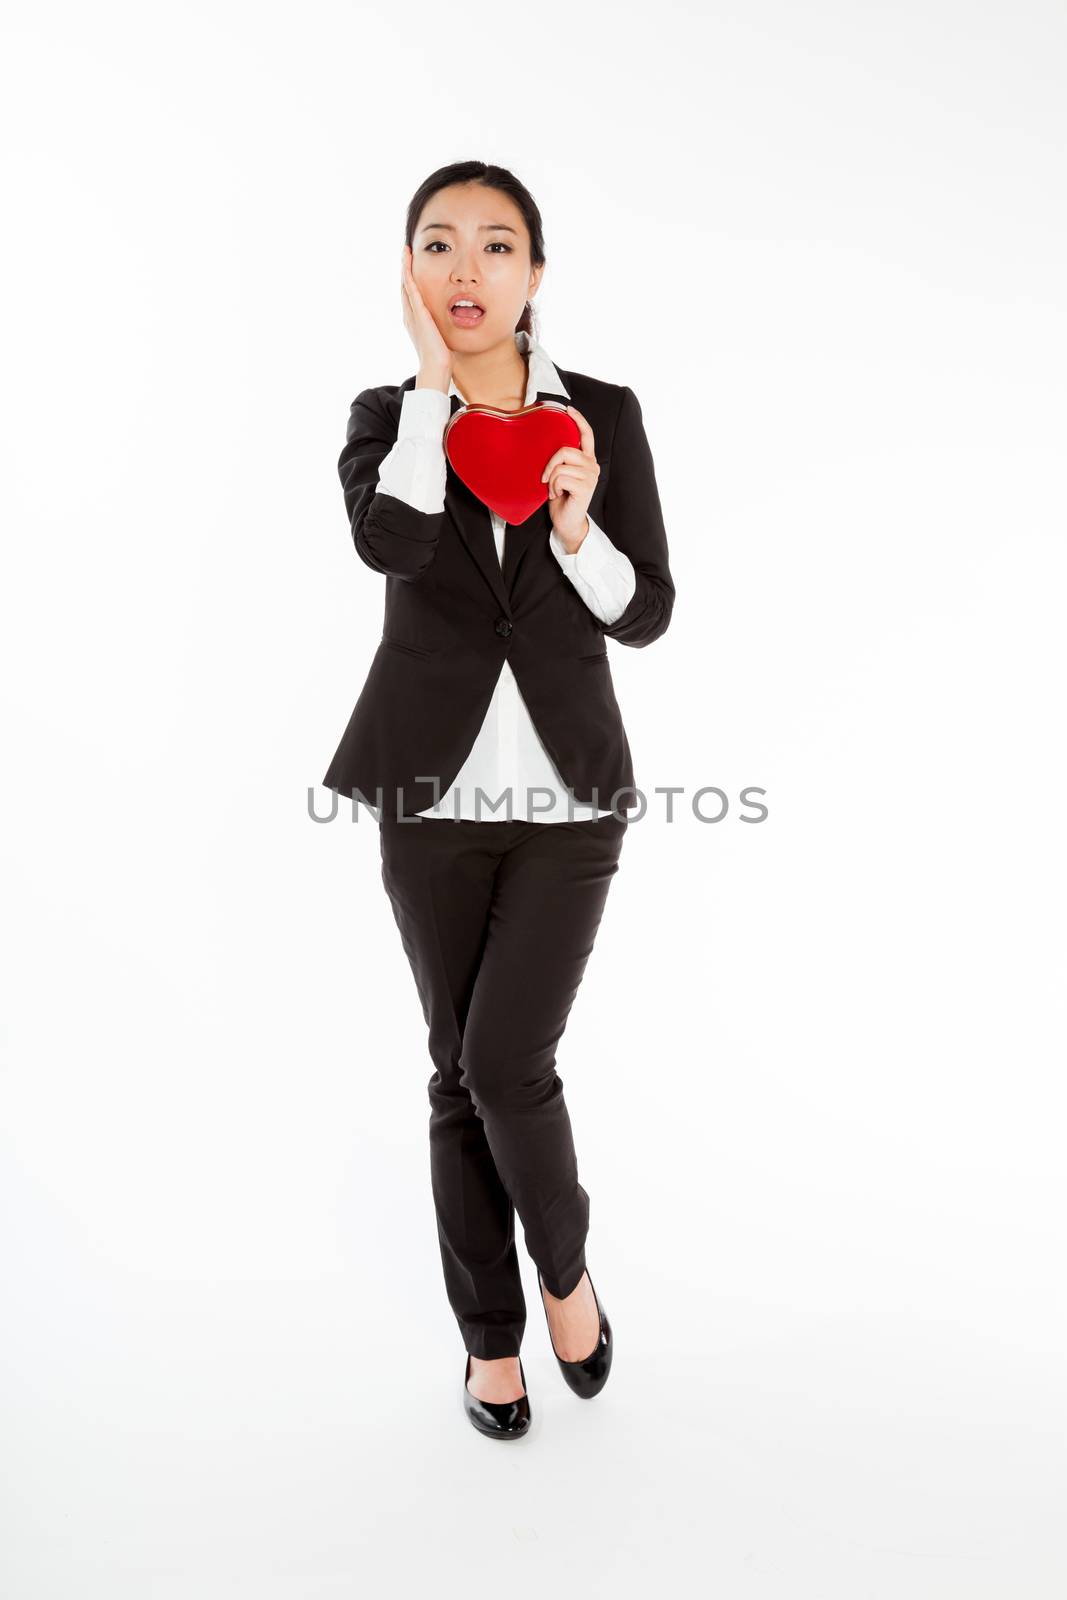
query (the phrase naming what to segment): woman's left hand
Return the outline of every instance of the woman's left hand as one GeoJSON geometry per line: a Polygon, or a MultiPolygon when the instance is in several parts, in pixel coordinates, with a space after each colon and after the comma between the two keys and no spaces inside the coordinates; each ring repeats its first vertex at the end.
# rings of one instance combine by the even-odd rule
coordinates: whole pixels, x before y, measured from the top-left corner
{"type": "Polygon", "coordinates": [[[596,458],[593,432],[587,420],[572,405],[566,408],[580,429],[580,447],[563,446],[551,456],[541,476],[541,482],[548,481],[549,493],[548,505],[554,531],[569,553],[575,553],[588,531],[587,510],[600,475],[600,467],[596,458]]]}

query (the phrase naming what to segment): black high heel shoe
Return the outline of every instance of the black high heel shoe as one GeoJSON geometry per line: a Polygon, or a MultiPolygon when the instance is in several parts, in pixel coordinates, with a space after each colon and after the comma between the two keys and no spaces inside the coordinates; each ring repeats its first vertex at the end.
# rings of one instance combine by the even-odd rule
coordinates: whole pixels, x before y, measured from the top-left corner
{"type": "MultiPolygon", "coordinates": [[[[599,1313],[600,1326],[597,1342],[589,1356],[579,1361],[565,1361],[553,1350],[564,1379],[573,1392],[583,1398],[591,1398],[600,1392],[607,1380],[611,1366],[613,1351],[613,1335],[607,1316],[598,1297],[590,1275],[586,1269],[599,1313]]],[[[544,1297],[544,1285],[538,1268],[538,1282],[549,1330],[550,1342],[552,1344],[551,1326],[544,1297]]]]}
{"type": "MultiPolygon", "coordinates": [[[[471,1358],[468,1352],[465,1370],[463,1392],[463,1406],[468,1418],[477,1431],[489,1437],[504,1439],[521,1438],[530,1430],[531,1416],[529,1398],[526,1392],[516,1400],[505,1402],[488,1402],[473,1395],[467,1386],[471,1369],[471,1358]]],[[[525,1391],[526,1387],[525,1374],[519,1357],[520,1373],[525,1391]]]]}

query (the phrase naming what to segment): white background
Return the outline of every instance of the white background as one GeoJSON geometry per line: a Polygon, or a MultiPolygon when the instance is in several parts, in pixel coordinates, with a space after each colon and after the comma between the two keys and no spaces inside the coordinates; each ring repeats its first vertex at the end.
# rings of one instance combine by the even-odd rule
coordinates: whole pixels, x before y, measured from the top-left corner
{"type": "Polygon", "coordinates": [[[1043,1600],[1064,1594],[1064,845],[1065,13],[1059,4],[370,6],[214,4],[46,6],[8,13],[2,42],[4,403],[2,1211],[2,1587],[11,1600],[372,1594],[646,1595],[655,1588],[788,1600],[1043,1600]],[[429,1186],[425,1025],[383,886],[374,826],[308,818],[378,640],[384,584],[354,556],[335,467],[352,396],[416,371],[398,303],[407,199],[436,166],[471,156],[512,167],[542,206],[549,262],[538,304],[541,340],[556,364],[634,388],[654,451],[679,595],[670,632],[647,651],[609,645],[639,784],[720,785],[734,802],[726,820],[635,821],[559,1058],[592,1210],[588,1258],[618,1344],[611,1384],[591,1405],[560,1380],[525,1249],[532,1437],[504,1452],[474,1433],[460,1411],[463,1350],[443,1289],[429,1186]],[[736,799],[747,784],[766,789],[767,822],[744,824],[736,799]]]}

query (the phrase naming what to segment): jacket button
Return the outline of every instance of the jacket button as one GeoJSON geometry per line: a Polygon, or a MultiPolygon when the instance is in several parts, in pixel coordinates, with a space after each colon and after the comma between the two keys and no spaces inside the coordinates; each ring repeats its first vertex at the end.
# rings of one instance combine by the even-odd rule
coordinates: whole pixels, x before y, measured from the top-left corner
{"type": "Polygon", "coordinates": [[[499,617],[495,624],[495,629],[498,634],[505,637],[509,636],[512,632],[513,624],[507,618],[499,617]]]}

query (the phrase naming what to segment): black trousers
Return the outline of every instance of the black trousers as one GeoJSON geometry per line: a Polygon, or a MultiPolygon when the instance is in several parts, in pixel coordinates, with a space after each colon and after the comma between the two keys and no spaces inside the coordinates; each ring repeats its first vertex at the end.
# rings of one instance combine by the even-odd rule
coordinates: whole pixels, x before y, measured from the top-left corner
{"type": "Polygon", "coordinates": [[[517,1210],[528,1250],[550,1292],[563,1298],[575,1288],[584,1272],[590,1198],[578,1179],[575,1149],[555,1053],[588,960],[629,823],[622,815],[570,822],[389,817],[384,811],[379,821],[382,874],[429,1029],[430,1171],[446,1290],[468,1352],[486,1359],[518,1354],[527,1316],[514,1234],[517,1210]]]}

